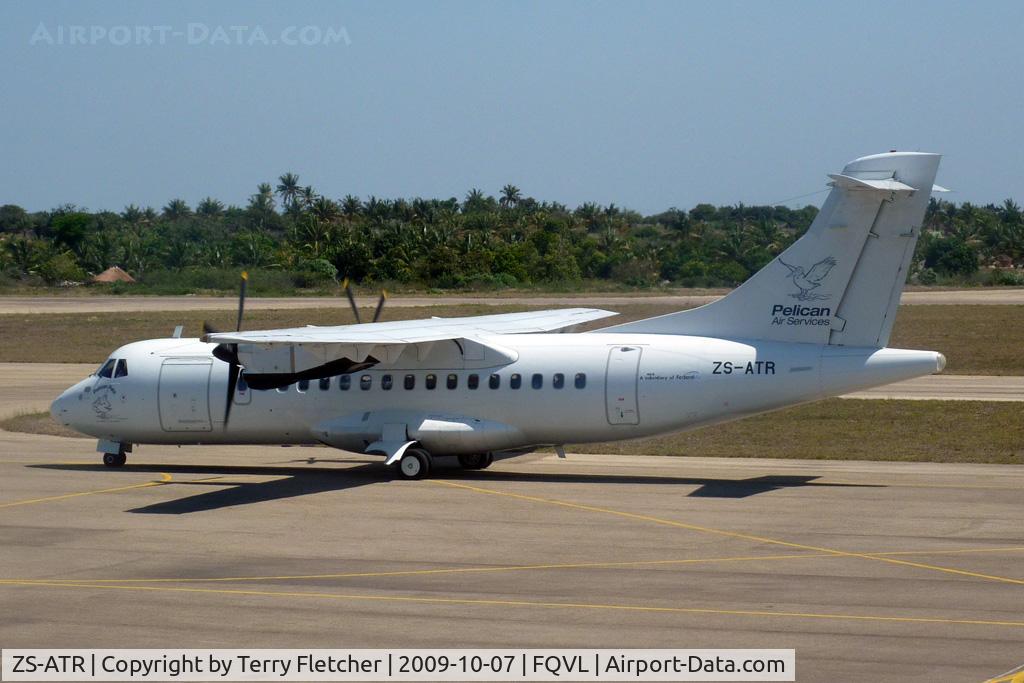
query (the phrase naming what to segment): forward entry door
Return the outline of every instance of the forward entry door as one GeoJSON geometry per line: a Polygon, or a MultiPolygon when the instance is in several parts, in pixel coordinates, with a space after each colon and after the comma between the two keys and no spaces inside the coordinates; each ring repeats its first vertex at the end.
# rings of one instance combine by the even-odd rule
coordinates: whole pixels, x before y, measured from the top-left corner
{"type": "Polygon", "coordinates": [[[609,353],[606,375],[606,408],[608,423],[613,424],[639,424],[638,400],[638,371],[642,348],[622,346],[612,348],[609,353]]]}
{"type": "Polygon", "coordinates": [[[212,364],[212,360],[181,358],[183,359],[166,359],[161,368],[159,383],[159,411],[162,430],[172,432],[198,432],[211,431],[212,427],[209,406],[209,382],[212,364]]]}

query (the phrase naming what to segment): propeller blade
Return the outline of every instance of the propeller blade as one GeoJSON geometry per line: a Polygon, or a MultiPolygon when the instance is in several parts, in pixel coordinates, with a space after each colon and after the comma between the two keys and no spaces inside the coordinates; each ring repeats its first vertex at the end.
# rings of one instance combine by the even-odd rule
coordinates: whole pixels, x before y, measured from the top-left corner
{"type": "Polygon", "coordinates": [[[238,316],[236,326],[236,331],[241,331],[244,309],[247,288],[248,276],[247,272],[243,271],[241,274],[240,293],[239,297],[238,316]]]}
{"type": "Polygon", "coordinates": [[[233,361],[229,363],[228,372],[228,378],[227,393],[224,417],[224,428],[226,429],[228,425],[235,392],[240,371],[240,368],[237,362],[233,361]]]}
{"type": "Polygon", "coordinates": [[[355,317],[357,324],[361,323],[361,319],[354,297],[348,278],[345,278],[343,282],[343,287],[355,317]]]}
{"type": "Polygon", "coordinates": [[[211,325],[208,321],[204,321],[202,325],[203,335],[206,335],[220,332],[220,330],[211,325]]]}
{"type": "Polygon", "coordinates": [[[373,322],[377,322],[381,315],[387,296],[386,290],[382,290],[372,321],[373,322]]]}

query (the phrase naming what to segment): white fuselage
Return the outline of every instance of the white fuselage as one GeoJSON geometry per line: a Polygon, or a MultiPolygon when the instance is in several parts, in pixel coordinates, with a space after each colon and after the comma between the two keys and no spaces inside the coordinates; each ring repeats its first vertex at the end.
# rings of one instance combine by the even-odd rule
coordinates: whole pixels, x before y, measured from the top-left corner
{"type": "Polygon", "coordinates": [[[413,352],[348,377],[346,389],[339,376],[257,392],[240,384],[226,429],[223,420],[229,366],[211,355],[214,346],[195,339],[161,339],[127,344],[110,356],[126,362],[127,372],[119,377],[91,376],[65,391],[52,405],[55,419],[79,431],[109,442],[169,444],[290,444],[321,443],[361,452],[398,424],[412,438],[437,455],[521,449],[540,444],[566,444],[628,439],[691,428],[936,372],[945,364],[941,353],[654,334],[598,333],[574,334],[523,334],[496,336],[482,341],[509,352],[499,364],[465,349],[420,360],[413,352]],[[437,383],[430,389],[428,375],[437,383]]]}

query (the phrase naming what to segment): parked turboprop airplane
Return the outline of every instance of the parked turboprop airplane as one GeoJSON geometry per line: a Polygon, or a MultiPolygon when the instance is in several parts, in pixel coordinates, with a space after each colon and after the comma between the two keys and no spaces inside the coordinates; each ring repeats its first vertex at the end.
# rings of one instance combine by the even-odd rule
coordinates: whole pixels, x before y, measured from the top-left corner
{"type": "MultiPolygon", "coordinates": [[[[859,158],[831,177],[831,192],[808,232],[730,295],[702,307],[583,333],[548,334],[616,314],[601,310],[580,308],[447,319],[430,319],[258,331],[206,332],[200,339],[168,338],[129,343],[114,352],[95,374],[71,387],[52,403],[52,416],[61,423],[98,439],[105,465],[122,466],[134,444],[316,444],[381,455],[406,479],[425,476],[438,456],[455,456],[465,468],[486,468],[496,453],[567,444],[627,439],[698,427],[941,371],[946,359],[938,352],[885,349],[938,167],[939,155],[895,152],[859,158]]],[[[237,326],[241,330],[244,281],[237,326]]]]}

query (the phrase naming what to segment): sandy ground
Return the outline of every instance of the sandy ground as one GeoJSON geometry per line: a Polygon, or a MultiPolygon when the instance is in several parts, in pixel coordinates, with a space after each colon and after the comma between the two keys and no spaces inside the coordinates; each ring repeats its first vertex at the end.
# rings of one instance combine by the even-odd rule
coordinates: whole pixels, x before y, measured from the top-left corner
{"type": "MultiPolygon", "coordinates": [[[[235,297],[172,296],[76,296],[63,297],[43,296],[0,296],[0,314],[16,314],[93,312],[234,310],[238,305],[235,297]]],[[[486,296],[448,296],[416,297],[396,296],[388,300],[388,307],[415,307],[464,304],[573,306],[592,307],[646,303],[686,306],[702,305],[720,297],[715,295],[624,296],[619,294],[589,294],[585,295],[519,296],[500,297],[486,296]]],[[[1011,304],[1024,305],[1024,288],[1011,289],[984,289],[937,291],[910,291],[902,294],[901,304],[1011,304]]],[[[350,304],[343,298],[258,298],[247,298],[247,309],[348,308],[350,304]]],[[[376,294],[357,297],[360,307],[376,306],[376,294]]]]}

